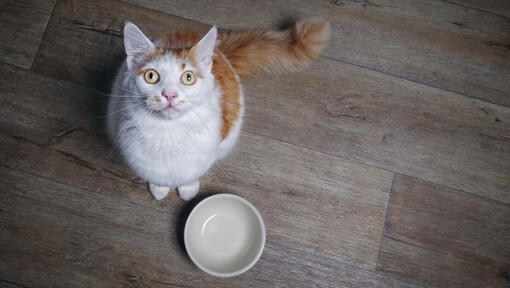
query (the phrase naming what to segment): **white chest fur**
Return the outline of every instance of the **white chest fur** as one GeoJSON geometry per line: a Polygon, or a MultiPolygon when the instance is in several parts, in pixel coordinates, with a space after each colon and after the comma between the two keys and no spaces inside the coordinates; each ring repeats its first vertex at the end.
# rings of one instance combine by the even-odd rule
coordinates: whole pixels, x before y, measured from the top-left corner
{"type": "MultiPolygon", "coordinates": [[[[216,91],[209,102],[195,108],[178,119],[169,120],[148,115],[144,108],[140,107],[125,110],[112,116],[110,127],[110,135],[116,135],[115,140],[123,157],[131,168],[141,177],[153,184],[171,187],[176,187],[198,179],[218,158],[220,152],[221,132],[221,110],[219,104],[220,93],[216,91]]],[[[110,110],[114,110],[116,105],[111,104],[110,110]]]]}

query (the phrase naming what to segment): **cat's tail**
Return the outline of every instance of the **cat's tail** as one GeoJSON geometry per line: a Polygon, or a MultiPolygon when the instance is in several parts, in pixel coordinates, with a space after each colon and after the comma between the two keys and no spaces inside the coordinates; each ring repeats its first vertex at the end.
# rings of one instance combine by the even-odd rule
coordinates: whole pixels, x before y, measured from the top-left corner
{"type": "Polygon", "coordinates": [[[281,31],[269,31],[263,32],[259,31],[229,32],[220,36],[221,41],[219,47],[220,51],[224,53],[240,77],[247,77],[261,72],[278,73],[296,71],[305,67],[312,61],[317,58],[325,47],[329,39],[330,29],[329,23],[321,19],[315,18],[309,18],[298,22],[289,29],[281,31]]]}

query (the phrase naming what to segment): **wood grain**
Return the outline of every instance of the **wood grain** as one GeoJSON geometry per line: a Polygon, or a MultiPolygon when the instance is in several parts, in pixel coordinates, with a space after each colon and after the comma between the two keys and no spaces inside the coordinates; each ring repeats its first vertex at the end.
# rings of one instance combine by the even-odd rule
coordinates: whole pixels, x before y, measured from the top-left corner
{"type": "Polygon", "coordinates": [[[470,8],[477,9],[490,12],[495,14],[500,15],[507,17],[510,17],[510,2],[506,1],[496,0],[449,0],[449,2],[455,3],[470,8]]]}
{"type": "MultiPolygon", "coordinates": [[[[386,173],[353,165],[342,165],[328,157],[317,157],[316,153],[290,149],[252,135],[243,137],[243,141],[237,152],[230,159],[214,169],[203,178],[202,185],[203,195],[221,192],[235,193],[251,200],[262,212],[266,220],[269,237],[287,243],[293,243],[343,257],[347,261],[369,268],[374,268],[381,234],[388,194],[382,189],[389,189],[391,177],[386,173]],[[260,160],[267,151],[252,152],[265,145],[273,146],[280,156],[273,155],[273,160],[260,160]],[[300,168],[290,169],[282,164],[289,164],[286,156],[300,153],[308,156],[291,162],[300,168]],[[322,163],[328,163],[334,171],[325,171],[315,161],[313,165],[304,162],[312,161],[313,157],[322,163]],[[265,168],[265,173],[255,170],[250,173],[244,161],[251,161],[261,169],[265,168]],[[322,174],[338,177],[333,180],[315,180],[322,174]],[[302,179],[281,179],[294,175],[303,175],[302,179]],[[371,180],[361,179],[360,175],[371,175],[371,180]],[[275,165],[274,161],[281,161],[280,165],[275,165]],[[283,174],[286,169],[294,171],[283,174]]],[[[117,197],[155,209],[166,207],[177,210],[182,209],[182,204],[175,194],[171,194],[174,199],[157,203],[150,198],[145,186],[141,183],[124,167],[117,164],[110,164],[100,170],[96,163],[101,164],[102,159],[97,159],[85,138],[78,133],[51,149],[40,149],[27,141],[4,136],[0,143],[1,149],[18,148],[1,159],[5,166],[25,171],[64,183],[117,197]]],[[[108,151],[102,150],[101,155],[108,151]]]]}
{"type": "Polygon", "coordinates": [[[205,191],[228,191],[246,196],[269,218],[268,234],[273,239],[283,243],[292,243],[334,255],[341,256],[353,263],[369,268],[374,268],[380,241],[380,234],[385,213],[392,173],[359,165],[333,157],[275,141],[267,138],[245,133],[237,150],[205,179],[205,191]],[[360,175],[371,175],[367,179],[360,175]]]}
{"type": "Polygon", "coordinates": [[[171,287],[340,287],[413,287],[417,286],[344,263],[341,259],[298,246],[268,241],[262,257],[252,270],[238,277],[226,279],[209,276],[199,271],[188,259],[184,252],[177,249],[174,218],[179,216],[176,211],[168,210],[147,209],[121,199],[86,191],[21,172],[1,167],[0,176],[0,226],[3,232],[0,236],[0,277],[11,283],[21,283],[22,287],[171,287]],[[31,241],[19,241],[19,239],[31,239],[31,241]]]}
{"type": "Polygon", "coordinates": [[[405,176],[395,175],[378,265],[378,270],[414,282],[435,287],[509,287],[510,261],[510,205],[485,199],[405,176]]]}
{"type": "Polygon", "coordinates": [[[429,1],[381,0],[361,1],[355,0],[321,1],[310,0],[304,1],[249,1],[196,1],[191,5],[181,5],[179,1],[126,0],[126,2],[211,25],[215,24],[224,29],[256,28],[274,26],[286,19],[292,19],[310,16],[319,16],[328,19],[332,25],[332,38],[325,56],[384,73],[503,105],[510,106],[510,59],[508,47],[510,43],[510,19],[475,9],[468,8],[440,0],[429,1]]]}
{"type": "Polygon", "coordinates": [[[486,197],[510,203],[510,109],[407,81],[327,59],[323,59],[305,71],[291,75],[261,77],[245,81],[247,115],[244,129],[317,150],[426,180],[486,197]]]}
{"type": "Polygon", "coordinates": [[[5,280],[0,279],[0,287],[5,288],[26,288],[28,287],[22,284],[11,281],[5,280]]]}
{"type": "Polygon", "coordinates": [[[0,5],[0,40],[0,61],[24,68],[30,68],[34,59],[48,22],[52,11],[57,0],[34,0],[30,1],[24,0],[5,0],[0,5]]]}
{"type": "MultiPolygon", "coordinates": [[[[423,287],[508,287],[510,248],[510,132],[509,67],[510,21],[503,1],[456,0],[452,1],[257,1],[199,1],[184,5],[168,1],[128,0],[136,5],[113,0],[103,1],[60,0],[56,5],[35,60],[31,44],[0,59],[0,141],[0,287],[423,287]],[[166,201],[153,201],[143,180],[137,178],[112,151],[103,132],[104,112],[112,79],[124,56],[121,31],[125,19],[136,22],[150,37],[166,31],[206,31],[213,22],[224,28],[273,27],[286,19],[308,17],[312,13],[332,21],[334,33],[325,57],[300,74],[263,76],[245,81],[247,113],[240,143],[230,157],[203,176],[200,197],[186,204],[173,193],[166,201]],[[196,203],[208,195],[227,192],[245,197],[259,209],[266,223],[267,241],[261,260],[247,273],[231,279],[214,278],[203,273],[191,263],[184,250],[182,237],[185,220],[196,203]],[[394,171],[395,176],[384,233],[383,229],[394,171]]],[[[1,33],[21,32],[18,37],[41,41],[33,31],[44,31],[51,11],[40,7],[54,2],[7,2],[10,9],[3,10],[1,33]],[[26,25],[10,25],[24,20],[26,25]]]]}
{"type": "MultiPolygon", "coordinates": [[[[322,59],[305,71],[290,75],[261,77],[244,81],[247,105],[246,130],[298,145],[361,162],[505,202],[510,202],[510,125],[510,109],[436,89],[329,59],[322,59]]],[[[160,14],[120,3],[64,2],[57,7],[34,67],[36,71],[107,91],[111,77],[106,77],[110,54],[122,61],[122,42],[119,36],[95,31],[82,31],[81,25],[87,25],[105,31],[119,30],[124,19],[139,19],[147,13],[155,14],[150,23],[163,23],[155,27],[184,27],[202,29],[207,28],[184,19],[160,14]],[[114,5],[117,12],[113,22],[106,21],[100,11],[107,9],[105,5],[114,5]],[[74,47],[72,43],[79,43],[81,38],[89,40],[74,47]],[[101,82],[90,79],[103,74],[101,82]],[[108,49],[105,43],[116,43],[108,49]]]]}
{"type": "Polygon", "coordinates": [[[208,26],[180,18],[171,16],[111,0],[105,1],[82,1],[62,0],[56,5],[54,15],[48,26],[45,39],[41,45],[37,58],[34,63],[32,70],[73,82],[89,86],[104,92],[109,92],[117,69],[125,58],[124,45],[121,36],[125,21],[131,21],[135,23],[145,32],[153,37],[165,32],[176,31],[184,31],[207,32],[208,26]],[[112,15],[111,10],[116,10],[112,15]]]}
{"type": "MultiPolygon", "coordinates": [[[[202,196],[223,192],[234,193],[247,198],[259,208],[266,223],[268,238],[273,244],[333,257],[346,272],[360,268],[375,269],[376,261],[393,173],[277,141],[251,133],[245,133],[233,155],[209,172],[202,180],[202,196]]],[[[0,75],[10,75],[0,80],[10,83],[9,90],[19,92],[4,98],[2,114],[5,119],[15,118],[15,111],[21,111],[21,107],[12,109],[24,103],[23,115],[31,115],[46,102],[54,104],[53,108],[38,114],[38,121],[26,122],[20,121],[2,122],[0,144],[2,166],[39,179],[67,187],[71,190],[70,194],[77,190],[96,195],[138,206],[138,210],[146,209],[160,213],[172,211],[174,226],[169,230],[177,235],[182,234],[184,216],[190,209],[174,193],[169,200],[158,202],[153,200],[142,183],[117,159],[105,162],[104,157],[110,152],[104,134],[97,131],[98,127],[89,121],[82,122],[79,126],[73,125],[77,120],[96,115],[95,107],[104,100],[92,89],[54,79],[5,65],[0,71],[0,75]],[[26,88],[36,92],[40,96],[30,101],[25,101],[26,88]]],[[[275,265],[266,267],[259,272],[270,277],[275,265]]],[[[28,185],[26,189],[43,189],[48,185],[28,185]]],[[[47,195],[47,200],[33,200],[39,204],[59,195],[47,195]]],[[[325,281],[334,286],[331,281],[337,276],[330,276],[325,281]]],[[[174,240],[174,249],[183,243],[174,240]]],[[[118,220],[128,215],[112,215],[118,220]]],[[[100,219],[107,216],[101,214],[93,217],[100,219]]],[[[65,198],[61,205],[72,200],[65,198]]],[[[58,230],[50,233],[59,236],[58,230]]],[[[70,196],[79,199],[86,196],[70,196]]],[[[22,180],[10,179],[14,183],[22,180]]],[[[321,266],[321,259],[315,260],[321,266]]],[[[380,281],[387,283],[383,276],[380,281]]],[[[376,280],[381,276],[373,275],[376,280]]],[[[151,219],[157,216],[146,216],[151,219]]]]}

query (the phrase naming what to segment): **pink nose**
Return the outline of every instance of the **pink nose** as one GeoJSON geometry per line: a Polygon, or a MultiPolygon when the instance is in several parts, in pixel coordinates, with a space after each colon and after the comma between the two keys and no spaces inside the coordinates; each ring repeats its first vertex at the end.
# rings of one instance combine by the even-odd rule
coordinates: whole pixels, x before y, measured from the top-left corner
{"type": "Polygon", "coordinates": [[[169,92],[165,90],[163,90],[161,94],[162,94],[162,96],[166,98],[169,102],[170,101],[174,99],[177,98],[177,93],[175,92],[169,92]]]}

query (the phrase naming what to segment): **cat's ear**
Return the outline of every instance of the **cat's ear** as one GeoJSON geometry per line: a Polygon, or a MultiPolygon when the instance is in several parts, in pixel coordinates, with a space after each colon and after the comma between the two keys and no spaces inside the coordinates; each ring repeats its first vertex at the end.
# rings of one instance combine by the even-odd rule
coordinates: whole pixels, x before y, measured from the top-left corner
{"type": "Polygon", "coordinates": [[[127,65],[129,70],[135,69],[138,64],[142,62],[147,55],[154,52],[155,48],[154,44],[144,34],[136,25],[130,22],[126,22],[124,29],[124,41],[125,49],[127,56],[127,65]]]}
{"type": "Polygon", "coordinates": [[[217,30],[214,25],[209,31],[192,49],[193,54],[198,65],[201,70],[207,73],[211,71],[214,51],[217,39],[217,30]]]}

